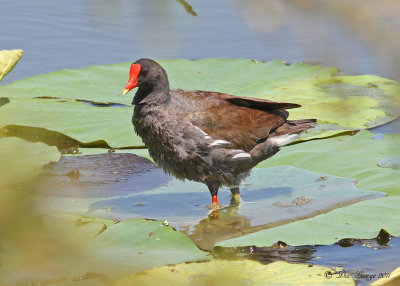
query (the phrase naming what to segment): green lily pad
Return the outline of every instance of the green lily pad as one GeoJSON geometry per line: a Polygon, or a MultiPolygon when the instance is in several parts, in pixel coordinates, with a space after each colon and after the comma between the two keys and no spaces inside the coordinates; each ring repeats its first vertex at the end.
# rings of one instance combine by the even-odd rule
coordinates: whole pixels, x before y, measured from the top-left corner
{"type": "Polygon", "coordinates": [[[62,283],[66,285],[88,282],[92,285],[108,285],[109,281],[125,275],[164,265],[207,260],[211,258],[209,253],[198,249],[192,241],[182,233],[175,230],[159,221],[155,221],[143,219],[133,219],[120,222],[95,218],[64,215],[45,215],[40,219],[46,228],[41,230],[41,241],[34,240],[30,242],[32,248],[36,243],[48,241],[48,248],[54,251],[46,257],[52,264],[51,268],[43,267],[44,262],[36,261],[38,265],[30,265],[20,261],[24,256],[19,249],[14,249],[12,243],[6,242],[2,255],[9,262],[2,265],[0,270],[3,280],[7,284],[47,283],[50,281],[62,283]]]}
{"type": "Polygon", "coordinates": [[[274,156],[260,163],[257,167],[261,168],[284,165],[288,165],[313,171],[330,174],[342,177],[351,177],[358,180],[357,187],[364,189],[375,190],[385,192],[391,195],[400,196],[400,188],[399,171],[391,168],[380,168],[377,164],[381,159],[398,155],[400,152],[400,135],[396,134],[394,135],[386,134],[382,137],[377,137],[369,131],[361,131],[352,136],[343,136],[325,139],[322,141],[317,140],[305,142],[283,147],[281,151],[274,156]]]}
{"type": "Polygon", "coordinates": [[[335,272],[331,268],[315,265],[310,267],[306,264],[292,264],[280,261],[265,265],[253,261],[245,260],[243,261],[215,261],[200,263],[183,264],[167,266],[149,270],[139,274],[135,274],[124,277],[116,281],[113,285],[117,286],[128,285],[158,285],[162,286],[173,285],[213,285],[217,286],[272,285],[355,285],[355,281],[351,277],[340,279],[327,279],[325,276],[335,272]]]}
{"type": "Polygon", "coordinates": [[[18,62],[22,56],[24,51],[20,50],[0,50],[0,82],[4,77],[4,76],[8,74],[14,67],[18,62]]]}
{"type": "Polygon", "coordinates": [[[267,246],[272,245],[278,241],[284,241],[291,245],[330,244],[337,242],[339,239],[351,237],[354,238],[371,238],[376,237],[380,229],[384,229],[394,236],[400,236],[400,225],[397,218],[400,216],[400,197],[388,197],[360,202],[356,204],[334,210],[326,214],[280,226],[275,228],[267,229],[237,238],[227,240],[216,244],[219,246],[230,247],[254,245],[259,246],[267,246]]]}
{"type": "Polygon", "coordinates": [[[91,245],[92,253],[97,252],[93,258],[97,261],[104,261],[105,269],[111,272],[113,276],[140,271],[154,267],[171,264],[202,260],[207,260],[211,258],[208,253],[198,249],[194,243],[186,236],[182,233],[174,230],[171,226],[165,225],[160,221],[147,220],[143,219],[128,219],[120,222],[114,225],[93,240],[91,245]]]}
{"type": "Polygon", "coordinates": [[[39,142],[37,143],[31,143],[16,137],[9,137],[5,138],[0,138],[0,187],[1,187],[18,183],[34,178],[41,172],[43,165],[47,164],[51,162],[55,162],[59,160],[61,156],[56,147],[51,147],[45,144],[39,142]]]}
{"type": "Polygon", "coordinates": [[[38,137],[37,140],[48,142],[61,147],[84,146],[93,147],[110,147],[143,146],[142,139],[135,135],[131,121],[133,110],[128,107],[98,107],[90,106],[85,103],[69,100],[19,99],[10,99],[9,103],[1,107],[0,120],[0,136],[6,136],[10,133],[14,136],[18,136],[28,139],[37,136],[37,129],[29,129],[28,126],[48,129],[47,133],[42,129],[41,137],[38,137]],[[14,129],[7,128],[10,124],[26,127],[23,129],[21,127],[14,132],[14,129]],[[71,138],[67,140],[53,131],[62,133],[71,138]]]}
{"type": "MultiPolygon", "coordinates": [[[[302,108],[291,110],[291,119],[308,118],[318,118],[319,127],[303,134],[303,139],[330,136],[342,132],[373,127],[390,121],[400,115],[400,85],[395,81],[375,76],[337,76],[337,69],[298,63],[287,65],[277,60],[265,63],[248,60],[205,59],[196,61],[180,60],[170,60],[160,61],[167,71],[173,88],[196,89],[224,92],[244,96],[252,96],[273,100],[300,103],[302,108]]],[[[32,99],[40,96],[46,106],[51,98],[67,99],[65,109],[57,108],[58,116],[54,116],[53,110],[48,108],[46,113],[34,112],[36,104],[31,107],[32,112],[22,114],[15,114],[16,121],[1,119],[3,126],[13,124],[41,127],[64,133],[84,143],[105,139],[111,147],[136,146],[142,141],[126,130],[131,127],[127,115],[128,109],[122,111],[122,106],[104,107],[97,107],[98,113],[95,107],[86,106],[89,116],[76,116],[75,112],[78,107],[72,107],[70,100],[81,100],[101,106],[112,102],[129,106],[132,98],[119,96],[127,80],[130,63],[95,66],[74,70],[63,70],[26,79],[3,86],[0,90],[0,97],[32,99]],[[72,122],[68,125],[79,126],[80,131],[73,132],[69,129],[60,127],[65,122],[72,122]],[[75,118],[88,121],[78,124],[72,124],[75,118]],[[110,129],[109,133],[99,134],[99,130],[110,129]],[[48,118],[55,120],[49,127],[48,118]],[[68,82],[68,88],[64,87],[68,82]]],[[[23,103],[14,102],[16,108],[23,110],[23,103]]],[[[34,102],[28,101],[28,106],[34,102]]]]}
{"type": "MultiPolygon", "coordinates": [[[[193,61],[192,60],[170,60],[158,61],[167,71],[172,88],[196,89],[225,92],[245,96],[254,96],[261,95],[270,88],[274,86],[312,77],[329,77],[338,72],[336,68],[328,68],[317,66],[310,66],[299,63],[289,66],[277,60],[266,63],[235,59],[230,60],[218,59],[206,59],[193,61]]],[[[131,63],[122,63],[99,66],[92,66],[80,69],[59,71],[29,78],[5,85],[0,89],[0,96],[16,98],[52,97],[68,99],[76,99],[106,103],[109,102],[129,105],[132,100],[131,96],[120,96],[129,76],[129,68],[131,63]],[[64,88],[67,81],[69,88],[64,88]]]]}
{"type": "MultiPolygon", "coordinates": [[[[60,190],[60,185],[51,182],[47,182],[48,188],[41,185],[40,189],[46,197],[45,202],[37,201],[43,211],[57,212],[61,210],[76,214],[108,218],[118,220],[139,217],[144,217],[153,219],[166,220],[173,226],[187,233],[202,249],[212,249],[214,242],[271,227],[310,217],[366,199],[384,196],[384,193],[359,190],[355,186],[355,180],[314,173],[291,167],[283,166],[274,168],[256,169],[246,181],[241,191],[242,201],[239,205],[232,202],[228,207],[218,211],[218,220],[208,217],[209,210],[207,207],[210,202],[210,195],[206,187],[202,184],[194,182],[184,182],[173,179],[162,186],[149,190],[138,192],[140,185],[136,186],[134,182],[130,183],[131,188],[128,193],[124,188],[126,184],[115,183],[109,186],[109,191],[105,190],[106,196],[97,196],[91,190],[90,177],[85,179],[90,181],[83,184],[76,183],[66,185],[68,192],[60,190]],[[69,197],[64,193],[73,194],[69,197]]],[[[230,201],[230,191],[221,190],[219,194],[220,202],[225,205],[230,201]]]]}

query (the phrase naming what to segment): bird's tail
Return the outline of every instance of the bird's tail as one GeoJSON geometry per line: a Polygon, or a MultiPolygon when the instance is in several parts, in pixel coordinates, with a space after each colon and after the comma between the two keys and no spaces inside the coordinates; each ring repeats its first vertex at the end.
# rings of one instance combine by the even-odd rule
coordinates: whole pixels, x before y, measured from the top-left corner
{"type": "Polygon", "coordinates": [[[278,152],[280,147],[284,145],[288,144],[292,142],[299,136],[298,134],[315,126],[316,122],[316,119],[306,119],[302,120],[293,120],[285,122],[284,124],[272,132],[265,141],[259,143],[249,152],[251,155],[253,163],[256,164],[272,156],[278,152]]]}
{"type": "Polygon", "coordinates": [[[316,123],[316,119],[305,119],[301,120],[287,120],[286,122],[271,133],[268,138],[271,138],[279,136],[286,135],[297,134],[314,127],[316,123]]]}

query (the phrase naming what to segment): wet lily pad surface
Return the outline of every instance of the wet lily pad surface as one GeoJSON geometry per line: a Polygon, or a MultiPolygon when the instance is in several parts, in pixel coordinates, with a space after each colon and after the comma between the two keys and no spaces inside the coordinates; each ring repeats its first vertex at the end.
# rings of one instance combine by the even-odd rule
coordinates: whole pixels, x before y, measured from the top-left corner
{"type": "Polygon", "coordinates": [[[163,173],[157,166],[148,159],[129,153],[120,154],[114,153],[85,156],[73,156],[63,157],[58,163],[47,167],[44,173],[40,177],[34,191],[42,195],[49,196],[81,198],[102,198],[120,196],[124,196],[153,189],[167,183],[171,178],[163,173]]]}
{"type": "Polygon", "coordinates": [[[320,174],[286,166],[253,170],[252,174],[242,187],[242,200],[240,204],[230,203],[230,192],[224,189],[220,191],[220,201],[226,207],[218,211],[218,217],[208,216],[209,212],[207,206],[210,200],[210,195],[205,185],[194,182],[184,182],[165,176],[148,160],[128,153],[87,156],[67,157],[51,168],[53,173],[48,174],[39,179],[38,187],[41,195],[45,195],[45,203],[40,204],[43,211],[60,211],[83,215],[100,217],[117,220],[142,217],[167,221],[177,229],[185,232],[202,248],[209,249],[218,241],[263,229],[311,217],[363,200],[384,196],[384,193],[360,190],[355,187],[355,180],[320,174]]]}

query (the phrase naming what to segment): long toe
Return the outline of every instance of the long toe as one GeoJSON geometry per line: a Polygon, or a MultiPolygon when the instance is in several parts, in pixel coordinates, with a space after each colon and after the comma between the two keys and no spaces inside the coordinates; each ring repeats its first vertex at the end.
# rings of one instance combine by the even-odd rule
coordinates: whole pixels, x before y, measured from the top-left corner
{"type": "Polygon", "coordinates": [[[211,211],[216,210],[218,210],[224,208],[224,206],[218,203],[213,203],[209,205],[208,206],[208,207],[211,211]]]}

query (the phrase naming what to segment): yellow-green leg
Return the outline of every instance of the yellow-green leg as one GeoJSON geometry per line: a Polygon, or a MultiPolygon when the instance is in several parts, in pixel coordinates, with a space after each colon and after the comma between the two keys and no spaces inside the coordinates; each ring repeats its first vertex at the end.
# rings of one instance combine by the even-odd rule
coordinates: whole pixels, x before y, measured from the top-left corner
{"type": "Polygon", "coordinates": [[[231,204],[236,204],[240,203],[240,192],[239,187],[233,187],[235,188],[230,188],[231,194],[232,192],[231,204]]]}

